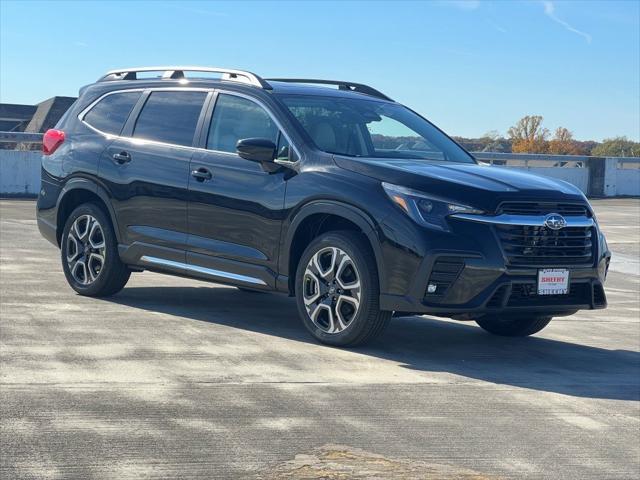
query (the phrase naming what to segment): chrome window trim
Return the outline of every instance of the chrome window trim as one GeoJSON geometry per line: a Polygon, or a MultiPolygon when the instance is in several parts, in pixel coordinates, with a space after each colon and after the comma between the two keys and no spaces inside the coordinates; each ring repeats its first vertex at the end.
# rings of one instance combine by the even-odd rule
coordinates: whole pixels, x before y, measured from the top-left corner
{"type": "Polygon", "coordinates": [[[141,262],[154,265],[159,265],[187,270],[205,274],[213,277],[241,281],[247,283],[266,286],[266,282],[258,278],[230,272],[223,271],[175,261],[145,255],[140,258],[141,262]]]}
{"type": "MultiPolygon", "coordinates": [[[[503,225],[530,226],[540,227],[545,226],[546,215],[540,216],[515,215],[503,214],[491,216],[468,214],[454,214],[449,217],[458,219],[480,223],[503,225]]],[[[568,216],[564,217],[567,225],[563,228],[572,227],[593,227],[595,224],[592,218],[584,217],[574,217],[568,216]]]]}
{"type": "MultiPolygon", "coordinates": [[[[92,102],[77,115],[78,120],[93,131],[109,139],[118,139],[128,141],[132,141],[139,144],[148,144],[199,151],[223,154],[239,157],[237,153],[191,146],[180,145],[138,138],[131,136],[124,136],[111,134],[100,130],[94,127],[83,119],[93,107],[107,96],[119,93],[136,92],[141,92],[141,94],[148,91],[152,93],[156,91],[195,91],[220,93],[238,96],[254,102],[264,109],[277,126],[279,130],[285,137],[295,152],[298,158],[295,162],[275,159],[274,162],[291,168],[295,168],[302,158],[299,150],[293,142],[280,123],[267,106],[262,102],[254,97],[237,92],[222,89],[197,87],[148,87],[146,88],[133,88],[114,90],[103,94],[92,102]]],[[[208,131],[210,124],[206,126],[208,131]]]]}

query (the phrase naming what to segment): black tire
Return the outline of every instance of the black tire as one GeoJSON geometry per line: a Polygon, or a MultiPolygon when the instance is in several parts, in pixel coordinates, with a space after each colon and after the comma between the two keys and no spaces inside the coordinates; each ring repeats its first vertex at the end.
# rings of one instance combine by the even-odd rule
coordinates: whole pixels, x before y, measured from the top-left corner
{"type": "Polygon", "coordinates": [[[504,315],[488,315],[476,320],[476,323],[483,329],[488,332],[496,335],[514,337],[520,337],[532,335],[540,331],[547,326],[552,319],[550,316],[504,315]]]}
{"type": "MultiPolygon", "coordinates": [[[[314,337],[322,343],[334,346],[347,347],[362,345],[371,341],[381,334],[391,318],[392,312],[388,311],[381,311],[379,305],[379,282],[377,268],[374,256],[368,243],[360,234],[350,231],[336,231],[326,233],[314,239],[301,256],[296,273],[295,287],[298,310],[305,326],[314,337]],[[359,304],[345,328],[341,331],[334,333],[329,333],[315,323],[308,312],[305,303],[304,284],[307,267],[314,256],[331,247],[336,248],[348,257],[354,267],[356,280],[359,276],[359,287],[358,292],[359,304]]],[[[347,291],[337,290],[346,295],[347,291]]]]}
{"type": "MultiPolygon", "coordinates": [[[[121,290],[126,284],[132,272],[119,259],[117,240],[110,219],[100,207],[93,203],[85,203],[76,208],[70,215],[66,221],[61,240],[61,258],[65,276],[70,286],[79,294],[84,296],[101,297],[113,295],[121,290]],[[91,249],[92,245],[80,246],[84,253],[83,258],[87,258],[87,247],[90,251],[95,251],[102,254],[103,262],[94,278],[87,274],[90,267],[85,261],[84,267],[80,266],[79,271],[84,271],[83,276],[72,272],[72,267],[67,259],[70,247],[69,243],[80,244],[78,236],[74,234],[72,240],[69,239],[71,228],[78,219],[87,217],[95,219],[101,231],[97,238],[103,238],[104,246],[99,250],[91,249]],[[84,278],[87,282],[80,281],[84,278]]],[[[93,275],[96,269],[92,268],[91,272],[93,275]]],[[[74,264],[79,262],[70,262],[74,264]]]]}

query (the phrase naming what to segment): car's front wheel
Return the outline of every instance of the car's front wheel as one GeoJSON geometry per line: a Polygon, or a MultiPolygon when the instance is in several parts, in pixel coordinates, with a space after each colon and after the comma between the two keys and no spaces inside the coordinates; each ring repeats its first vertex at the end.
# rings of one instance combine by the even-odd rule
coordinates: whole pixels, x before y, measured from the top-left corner
{"type": "Polygon", "coordinates": [[[392,312],[381,311],[379,307],[379,283],[375,259],[369,245],[361,235],[350,231],[328,232],[313,240],[302,255],[298,266],[295,286],[298,309],[306,327],[316,339],[323,343],[338,346],[355,346],[369,342],[381,333],[391,317],[392,312]]]}
{"type": "Polygon", "coordinates": [[[553,317],[547,316],[515,315],[498,315],[487,315],[476,320],[477,324],[486,331],[496,335],[515,337],[532,335],[540,331],[547,326],[553,317]]]}
{"type": "Polygon", "coordinates": [[[108,296],[116,293],[122,289],[130,277],[130,271],[121,261],[118,254],[117,241],[110,220],[101,208],[92,203],[86,203],[76,208],[67,219],[61,239],[61,256],[64,273],[69,284],[79,294],[87,296],[108,296]]]}

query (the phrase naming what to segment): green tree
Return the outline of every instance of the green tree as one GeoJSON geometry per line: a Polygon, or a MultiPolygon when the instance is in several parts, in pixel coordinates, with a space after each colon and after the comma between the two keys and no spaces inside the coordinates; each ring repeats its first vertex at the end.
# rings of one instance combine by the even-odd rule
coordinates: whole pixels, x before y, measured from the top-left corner
{"type": "Polygon", "coordinates": [[[595,147],[591,150],[591,155],[605,157],[609,156],[612,157],[622,156],[631,157],[640,157],[640,143],[629,140],[625,135],[621,137],[617,137],[606,139],[600,144],[595,147]]]}

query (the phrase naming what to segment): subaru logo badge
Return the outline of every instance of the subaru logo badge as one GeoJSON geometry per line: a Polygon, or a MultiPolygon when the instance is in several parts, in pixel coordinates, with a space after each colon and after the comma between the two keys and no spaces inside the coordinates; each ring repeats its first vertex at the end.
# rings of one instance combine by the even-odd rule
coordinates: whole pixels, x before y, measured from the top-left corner
{"type": "Polygon", "coordinates": [[[564,217],[556,213],[553,213],[546,216],[544,221],[544,225],[548,228],[552,230],[559,230],[566,227],[567,223],[564,217]]]}

